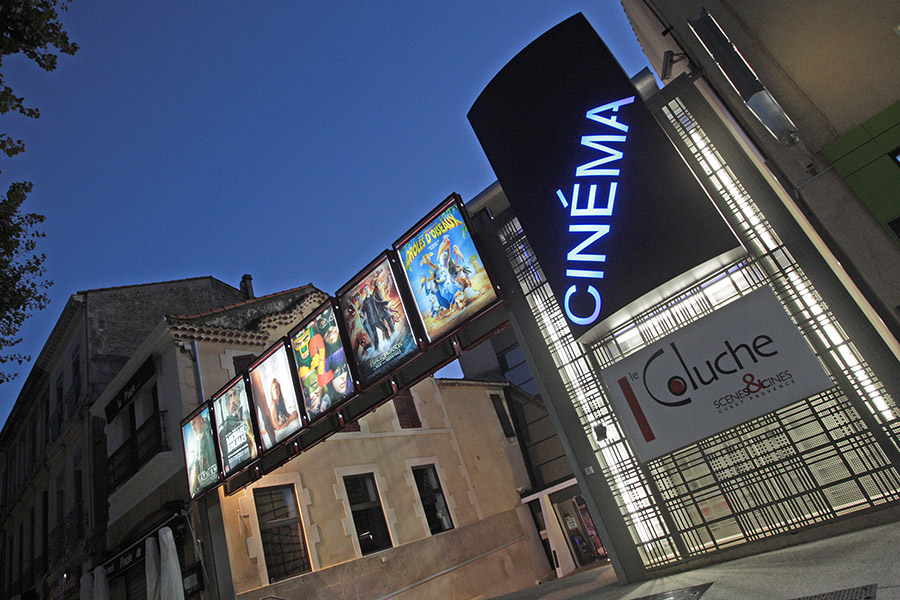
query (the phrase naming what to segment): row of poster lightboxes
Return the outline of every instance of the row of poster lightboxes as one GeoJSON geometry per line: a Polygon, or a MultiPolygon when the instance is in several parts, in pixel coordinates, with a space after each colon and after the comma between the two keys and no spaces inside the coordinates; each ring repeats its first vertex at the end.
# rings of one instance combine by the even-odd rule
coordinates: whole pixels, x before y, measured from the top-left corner
{"type": "Polygon", "coordinates": [[[303,427],[329,413],[361,391],[378,384],[425,349],[447,337],[497,303],[499,297],[473,241],[460,197],[454,193],[394,244],[394,252],[385,252],[379,257],[283,338],[181,423],[191,498],[196,498],[256,461],[261,455],[299,433],[303,427]],[[414,306],[418,319],[411,319],[408,306],[414,306]]]}

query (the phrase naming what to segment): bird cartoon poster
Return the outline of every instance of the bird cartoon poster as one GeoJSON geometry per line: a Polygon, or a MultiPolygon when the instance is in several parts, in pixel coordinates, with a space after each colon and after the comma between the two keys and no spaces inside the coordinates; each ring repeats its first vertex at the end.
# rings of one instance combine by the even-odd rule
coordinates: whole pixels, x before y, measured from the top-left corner
{"type": "Polygon", "coordinates": [[[430,341],[440,338],[497,300],[497,295],[480,258],[461,212],[461,205],[451,196],[453,200],[439,207],[433,217],[423,223],[395,245],[427,334],[430,341]]]}
{"type": "Polygon", "coordinates": [[[375,382],[405,361],[418,348],[388,259],[386,254],[374,267],[341,291],[339,295],[341,313],[346,325],[353,354],[359,369],[359,374],[363,387],[375,382]]]}

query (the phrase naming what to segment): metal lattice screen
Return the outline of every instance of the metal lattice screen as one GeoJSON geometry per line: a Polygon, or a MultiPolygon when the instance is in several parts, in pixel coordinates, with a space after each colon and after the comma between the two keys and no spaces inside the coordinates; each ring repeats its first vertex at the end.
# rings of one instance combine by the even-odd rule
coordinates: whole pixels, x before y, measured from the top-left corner
{"type": "Polygon", "coordinates": [[[683,103],[676,98],[663,107],[663,113],[681,139],[681,151],[694,159],[699,176],[751,255],[645,312],[586,349],[574,341],[516,218],[508,211],[497,218],[498,234],[588,437],[595,446],[601,466],[646,568],[654,568],[900,500],[900,476],[857,408],[868,411],[888,443],[900,447],[900,412],[799,266],[683,103]],[[613,413],[597,371],[763,285],[772,287],[836,384],[831,389],[642,465],[636,460],[613,413]],[[607,427],[607,439],[596,443],[591,432],[599,422],[607,427]]]}

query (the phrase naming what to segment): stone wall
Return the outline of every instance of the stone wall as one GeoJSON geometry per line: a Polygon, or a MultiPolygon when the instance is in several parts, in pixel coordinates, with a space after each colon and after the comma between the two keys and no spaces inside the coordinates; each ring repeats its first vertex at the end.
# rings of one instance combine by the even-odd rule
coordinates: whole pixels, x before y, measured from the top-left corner
{"type": "Polygon", "coordinates": [[[278,597],[341,600],[440,598],[444,600],[458,600],[499,595],[534,585],[545,574],[534,564],[531,546],[534,542],[523,527],[522,518],[530,518],[525,507],[520,507],[447,532],[358,559],[282,581],[238,595],[238,600],[258,600],[273,595],[278,597]]]}

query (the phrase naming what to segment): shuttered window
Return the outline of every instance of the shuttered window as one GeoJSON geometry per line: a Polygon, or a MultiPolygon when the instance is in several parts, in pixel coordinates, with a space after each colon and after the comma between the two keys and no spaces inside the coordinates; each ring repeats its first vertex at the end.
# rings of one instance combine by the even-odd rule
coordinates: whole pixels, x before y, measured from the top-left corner
{"type": "Polygon", "coordinates": [[[401,428],[405,429],[422,427],[412,394],[409,390],[403,390],[393,400],[394,407],[398,417],[399,423],[401,428]]]}

